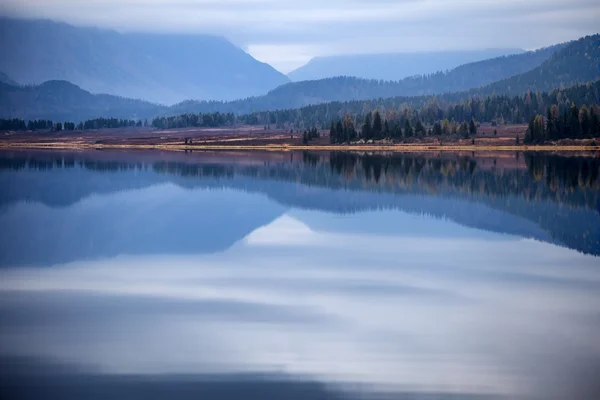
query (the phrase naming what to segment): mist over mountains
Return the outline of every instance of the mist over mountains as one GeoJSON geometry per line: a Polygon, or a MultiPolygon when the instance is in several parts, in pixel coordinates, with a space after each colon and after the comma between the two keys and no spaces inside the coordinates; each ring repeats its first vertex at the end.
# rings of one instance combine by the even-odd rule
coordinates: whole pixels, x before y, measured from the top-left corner
{"type": "Polygon", "coordinates": [[[101,93],[144,100],[167,105],[188,99],[211,100],[231,100],[262,94],[289,81],[287,77],[267,64],[258,61],[222,37],[198,35],[134,33],[123,34],[110,30],[77,27],[46,20],[27,20],[0,18],[0,50],[4,56],[0,58],[0,71],[18,83],[27,85],[38,84],[51,80],[66,80],[92,93],[101,93]]]}
{"type": "Polygon", "coordinates": [[[420,74],[397,80],[364,79],[356,76],[342,76],[294,82],[268,65],[258,61],[223,38],[203,35],[146,34],[126,34],[94,28],[81,28],[45,20],[24,20],[0,18],[0,47],[7,56],[0,59],[0,118],[47,119],[62,121],[79,121],[101,117],[132,119],[151,119],[155,117],[188,113],[220,113],[250,114],[256,112],[299,108],[333,102],[370,101],[377,99],[395,99],[401,103],[410,98],[427,100],[427,96],[441,96],[450,101],[497,94],[520,95],[528,91],[550,91],[600,79],[600,38],[598,34],[532,51],[490,58],[460,65],[447,71],[442,71],[443,67],[467,58],[480,58],[493,54],[520,51],[513,49],[413,54],[402,70],[395,62],[407,58],[409,54],[358,56],[356,63],[353,56],[346,56],[347,66],[359,69],[368,64],[374,74],[395,70],[399,75],[420,70],[420,74]],[[382,56],[394,61],[370,64],[382,56]]]}
{"type": "Polygon", "coordinates": [[[306,64],[289,73],[288,77],[295,82],[307,80],[314,80],[342,76],[349,76],[366,79],[397,81],[411,76],[430,74],[455,68],[461,65],[497,57],[522,53],[523,49],[514,48],[455,51],[371,54],[345,55],[313,58],[306,64]]]}

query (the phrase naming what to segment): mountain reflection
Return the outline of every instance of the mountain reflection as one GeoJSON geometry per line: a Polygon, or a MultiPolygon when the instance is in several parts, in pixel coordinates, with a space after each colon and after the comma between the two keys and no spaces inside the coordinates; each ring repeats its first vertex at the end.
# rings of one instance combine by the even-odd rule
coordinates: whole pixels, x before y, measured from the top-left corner
{"type": "MultiPolygon", "coordinates": [[[[243,156],[233,153],[200,152],[182,154],[131,152],[102,152],[60,153],[38,152],[3,152],[0,164],[0,183],[5,190],[0,194],[0,208],[28,201],[52,207],[70,207],[91,196],[129,191],[118,196],[130,199],[131,208],[143,203],[156,209],[131,224],[154,226],[167,223],[163,228],[179,239],[175,252],[190,252],[223,250],[242,237],[243,233],[271,220],[287,207],[298,207],[340,213],[353,213],[375,209],[395,209],[449,219],[465,226],[535,238],[594,255],[600,254],[600,159],[595,157],[518,153],[479,156],[444,154],[366,154],[334,152],[251,153],[243,156]],[[175,209],[165,203],[151,202],[152,192],[165,193],[151,187],[170,183],[185,189],[235,189],[248,193],[222,195],[231,202],[217,200],[186,211],[181,204],[175,209]],[[217,244],[210,243],[213,238],[186,249],[186,241],[207,231],[209,219],[222,225],[220,232],[244,224],[244,217],[228,212],[235,209],[250,219],[248,227],[217,244]],[[256,195],[265,195],[280,206],[278,211],[266,205],[268,200],[256,195]],[[245,207],[247,201],[264,203],[245,207]],[[257,217],[263,210],[271,216],[257,217]]],[[[43,214],[49,218],[63,219],[59,210],[41,211],[40,205],[20,204],[1,216],[19,218],[15,213],[43,214]]],[[[39,237],[38,246],[43,247],[44,237],[57,237],[55,233],[39,231],[40,226],[31,218],[32,228],[20,223],[23,242],[28,237],[39,237]]],[[[105,221],[105,229],[122,212],[134,216],[130,211],[107,204],[102,211],[91,214],[99,221],[105,221]]],[[[140,238],[139,252],[147,251],[162,242],[157,238],[140,238]]],[[[86,229],[93,229],[99,225],[89,220],[86,229]]],[[[83,238],[83,232],[73,232],[75,240],[83,238]]],[[[58,226],[56,222],[49,221],[47,227],[58,226]]],[[[113,235],[110,230],[104,229],[107,236],[113,235]]]]}
{"type": "Polygon", "coordinates": [[[600,230],[598,158],[534,154],[378,154],[299,152],[281,153],[171,152],[0,152],[0,303],[0,392],[3,398],[204,398],[403,399],[510,398],[527,399],[598,398],[600,287],[600,230]]]}

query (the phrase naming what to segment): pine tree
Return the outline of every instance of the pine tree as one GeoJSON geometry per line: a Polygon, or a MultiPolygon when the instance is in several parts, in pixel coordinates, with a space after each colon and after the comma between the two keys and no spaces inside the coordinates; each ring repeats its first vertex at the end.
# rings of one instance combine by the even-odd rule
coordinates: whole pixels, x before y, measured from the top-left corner
{"type": "Polygon", "coordinates": [[[590,124],[589,113],[587,108],[584,104],[579,111],[579,119],[581,134],[584,138],[585,137],[589,136],[590,132],[590,124]]]}
{"type": "Polygon", "coordinates": [[[372,138],[377,139],[381,139],[382,135],[383,128],[382,125],[382,121],[380,113],[376,110],[374,114],[373,121],[372,134],[372,138]]]}
{"type": "Polygon", "coordinates": [[[364,140],[368,140],[372,139],[371,115],[369,112],[365,117],[364,123],[362,129],[362,136],[364,140]]]}
{"type": "Polygon", "coordinates": [[[468,138],[469,134],[469,130],[468,126],[466,122],[463,122],[460,126],[459,132],[463,137],[468,138]]]}
{"type": "Polygon", "coordinates": [[[409,120],[407,119],[405,120],[404,133],[405,137],[412,137],[413,135],[413,130],[409,120]]]}
{"type": "Polygon", "coordinates": [[[346,141],[346,139],[344,136],[344,131],[342,123],[339,119],[338,122],[336,124],[336,129],[335,127],[336,132],[336,136],[338,139],[338,143],[341,143],[346,141]]]}
{"type": "Polygon", "coordinates": [[[417,136],[421,136],[425,135],[426,130],[420,119],[417,119],[417,121],[415,125],[415,133],[417,136]]]}
{"type": "Polygon", "coordinates": [[[443,136],[444,135],[448,135],[450,132],[450,123],[448,119],[444,119],[442,122],[442,126],[441,127],[443,136]]]}
{"type": "Polygon", "coordinates": [[[477,133],[477,128],[474,119],[472,118],[469,125],[469,133],[471,136],[475,136],[477,133]]]}
{"type": "Polygon", "coordinates": [[[345,140],[345,141],[350,142],[356,140],[356,132],[354,127],[354,123],[350,114],[346,114],[343,125],[345,140]]]}
{"type": "Polygon", "coordinates": [[[335,126],[334,128],[334,123],[332,120],[330,128],[330,143],[333,144],[334,144],[338,143],[338,139],[336,135],[335,126]]]}
{"type": "Polygon", "coordinates": [[[599,135],[600,131],[600,121],[598,115],[599,114],[595,111],[594,107],[591,107],[589,112],[590,116],[590,134],[592,137],[596,137],[599,135]]]}

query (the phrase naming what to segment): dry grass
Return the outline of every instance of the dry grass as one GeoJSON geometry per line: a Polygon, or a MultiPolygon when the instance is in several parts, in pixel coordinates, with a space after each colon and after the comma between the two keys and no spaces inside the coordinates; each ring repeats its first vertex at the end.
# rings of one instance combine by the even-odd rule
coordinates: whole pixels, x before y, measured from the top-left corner
{"type": "Polygon", "coordinates": [[[405,144],[381,145],[299,145],[281,144],[247,145],[224,144],[214,145],[207,144],[189,145],[167,143],[163,144],[96,144],[81,142],[18,142],[4,143],[0,142],[0,148],[7,149],[15,148],[28,149],[154,149],[180,151],[191,150],[239,150],[284,151],[309,150],[320,151],[380,151],[403,152],[444,151],[567,151],[600,151],[600,146],[575,145],[461,145],[405,144]]]}

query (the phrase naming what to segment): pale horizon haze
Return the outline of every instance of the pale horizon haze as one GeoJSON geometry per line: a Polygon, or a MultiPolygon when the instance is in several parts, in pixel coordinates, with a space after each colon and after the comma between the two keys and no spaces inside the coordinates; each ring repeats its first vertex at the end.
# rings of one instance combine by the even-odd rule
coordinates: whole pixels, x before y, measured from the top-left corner
{"type": "Polygon", "coordinates": [[[596,0],[572,0],[568,2],[551,0],[506,0],[501,2],[486,0],[460,0],[456,1],[426,0],[378,0],[370,1],[348,0],[186,0],[171,1],[162,0],[1,0],[0,14],[9,17],[47,19],[64,22],[74,25],[104,28],[127,32],[197,33],[223,36],[260,61],[268,63],[283,73],[287,73],[305,64],[313,57],[335,55],[375,53],[510,48],[534,49],[596,33],[600,30],[600,2],[596,0]]]}

